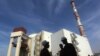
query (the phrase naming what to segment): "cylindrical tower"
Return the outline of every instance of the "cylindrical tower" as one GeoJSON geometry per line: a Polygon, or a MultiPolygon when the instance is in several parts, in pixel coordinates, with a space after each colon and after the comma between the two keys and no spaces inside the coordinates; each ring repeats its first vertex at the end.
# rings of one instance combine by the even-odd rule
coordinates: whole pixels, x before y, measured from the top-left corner
{"type": "Polygon", "coordinates": [[[84,28],[81,22],[80,17],[78,13],[77,8],[76,8],[74,0],[71,0],[71,4],[74,12],[74,16],[75,15],[78,26],[80,33],[80,35],[86,37],[86,35],[84,31],[84,28]]]}

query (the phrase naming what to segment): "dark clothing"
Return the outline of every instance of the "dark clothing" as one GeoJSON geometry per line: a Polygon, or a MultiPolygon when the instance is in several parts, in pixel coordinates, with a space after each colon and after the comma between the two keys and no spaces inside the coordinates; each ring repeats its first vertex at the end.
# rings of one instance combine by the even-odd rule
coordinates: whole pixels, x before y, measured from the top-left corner
{"type": "Polygon", "coordinates": [[[48,50],[48,49],[45,48],[41,50],[40,55],[41,56],[50,56],[50,54],[48,50]]]}
{"type": "Polygon", "coordinates": [[[63,53],[63,49],[61,49],[60,52],[60,56],[64,56],[63,53]]]}
{"type": "Polygon", "coordinates": [[[65,45],[62,52],[63,56],[77,56],[77,54],[73,45],[69,43],[65,45]]]}

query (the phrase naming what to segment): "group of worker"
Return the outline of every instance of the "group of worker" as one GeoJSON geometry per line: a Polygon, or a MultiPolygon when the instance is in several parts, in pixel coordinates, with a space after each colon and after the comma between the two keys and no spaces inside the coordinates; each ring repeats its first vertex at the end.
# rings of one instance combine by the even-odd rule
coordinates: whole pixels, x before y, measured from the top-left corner
{"type": "MultiPolygon", "coordinates": [[[[68,43],[66,38],[64,37],[62,37],[61,42],[64,44],[59,44],[59,46],[61,49],[59,53],[59,56],[77,56],[77,55],[76,51],[74,47],[71,43],[68,43]],[[63,47],[63,45],[64,45],[64,46],[63,47]]],[[[44,48],[41,50],[40,55],[41,56],[52,56],[48,50],[49,46],[49,42],[47,41],[43,41],[42,44],[44,48]]]]}

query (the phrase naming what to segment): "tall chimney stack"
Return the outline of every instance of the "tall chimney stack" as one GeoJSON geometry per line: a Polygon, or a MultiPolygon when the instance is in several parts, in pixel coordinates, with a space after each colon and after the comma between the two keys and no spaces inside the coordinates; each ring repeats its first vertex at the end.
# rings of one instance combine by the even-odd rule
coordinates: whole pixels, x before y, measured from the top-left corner
{"type": "Polygon", "coordinates": [[[75,15],[78,26],[80,33],[80,35],[86,37],[86,35],[84,31],[84,28],[81,22],[80,17],[78,13],[77,9],[75,5],[75,1],[73,0],[71,0],[71,4],[74,12],[74,16],[75,15]]]}

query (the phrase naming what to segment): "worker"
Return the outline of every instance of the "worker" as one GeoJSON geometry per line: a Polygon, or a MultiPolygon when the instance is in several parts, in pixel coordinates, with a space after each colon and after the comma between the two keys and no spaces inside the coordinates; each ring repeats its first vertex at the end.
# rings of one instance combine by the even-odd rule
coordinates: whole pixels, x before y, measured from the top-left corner
{"type": "Polygon", "coordinates": [[[74,46],[70,43],[68,43],[66,38],[64,37],[63,36],[61,40],[64,45],[62,52],[63,56],[77,56],[76,50],[75,50],[74,46]]]}
{"type": "Polygon", "coordinates": [[[40,55],[41,56],[51,56],[49,51],[48,50],[49,46],[49,42],[45,40],[45,41],[42,42],[42,44],[44,48],[41,50],[40,55]]]}
{"type": "Polygon", "coordinates": [[[60,56],[63,56],[63,45],[61,44],[59,44],[60,50],[61,48],[60,52],[60,56]]]}

